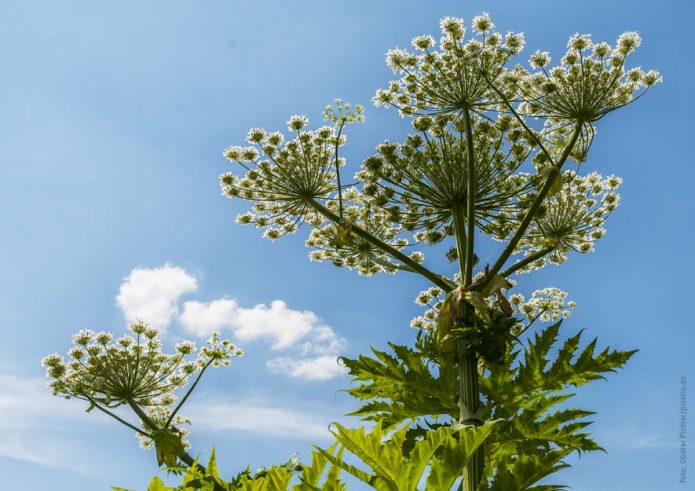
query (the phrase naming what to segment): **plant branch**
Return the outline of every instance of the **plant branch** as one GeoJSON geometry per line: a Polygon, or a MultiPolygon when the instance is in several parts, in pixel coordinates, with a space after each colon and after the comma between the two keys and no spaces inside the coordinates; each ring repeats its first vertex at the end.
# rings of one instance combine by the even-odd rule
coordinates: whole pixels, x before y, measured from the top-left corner
{"type": "MultiPolygon", "coordinates": [[[[475,154],[473,144],[473,134],[470,116],[470,111],[467,107],[463,112],[464,129],[466,136],[467,184],[465,214],[465,230],[463,207],[457,207],[454,211],[455,232],[459,256],[460,277],[462,286],[466,290],[472,283],[474,262],[475,202],[476,191],[475,184],[475,154]]],[[[477,353],[467,345],[463,338],[458,338],[456,343],[457,355],[459,420],[460,424],[478,426],[482,424],[478,415],[480,401],[477,353]]],[[[482,480],[484,471],[483,465],[485,452],[484,447],[480,446],[465,466],[463,484],[466,491],[474,491],[482,480]]],[[[475,314],[471,305],[461,297],[460,313],[461,317],[456,321],[464,328],[475,324],[475,314]]]]}
{"type": "MultiPolygon", "coordinates": [[[[356,225],[352,224],[350,230],[352,232],[366,240],[380,249],[385,253],[393,257],[401,262],[414,272],[419,273],[446,292],[453,290],[455,286],[449,279],[442,277],[426,268],[395,248],[382,241],[356,225]]],[[[314,200],[309,200],[308,204],[313,207],[316,211],[335,223],[340,224],[341,220],[339,216],[320,203],[314,200]]]]}
{"type": "Polygon", "coordinates": [[[475,155],[473,145],[473,134],[470,117],[470,112],[467,108],[463,113],[464,128],[466,133],[466,148],[468,165],[467,172],[467,192],[466,215],[466,238],[465,275],[462,279],[464,287],[468,287],[472,283],[473,271],[475,220],[475,196],[476,192],[475,185],[475,155]]]}
{"type": "Polygon", "coordinates": [[[513,107],[509,100],[489,79],[485,73],[481,71],[482,75],[488,84],[497,94],[502,100],[515,118],[539,146],[552,165],[556,165],[552,157],[534,131],[530,128],[513,107]]]}
{"type": "Polygon", "coordinates": [[[201,370],[193,383],[184,396],[177,405],[171,413],[164,425],[164,428],[168,428],[171,423],[178,412],[199,382],[203,374],[213,361],[211,358],[207,363],[201,370]]]}
{"type": "Polygon", "coordinates": [[[467,261],[466,252],[467,254],[467,243],[465,229],[465,225],[466,221],[463,207],[457,207],[452,211],[454,228],[454,233],[456,240],[457,252],[459,267],[459,272],[462,283],[465,276],[467,261]]]}
{"type": "Polygon", "coordinates": [[[549,248],[545,248],[538,251],[525,257],[516,263],[500,273],[500,276],[507,277],[526,266],[543,257],[551,252],[556,248],[550,246],[549,248]]]}
{"type": "Polygon", "coordinates": [[[334,154],[335,167],[336,171],[337,182],[339,201],[339,215],[342,221],[343,217],[343,205],[342,190],[338,155],[339,149],[340,137],[345,123],[340,123],[339,130],[336,139],[334,154]]]}
{"type": "Polygon", "coordinates": [[[142,409],[139,405],[130,399],[126,399],[129,406],[143,422],[146,426],[150,428],[156,432],[162,430],[152,420],[142,409]]]}
{"type": "MultiPolygon", "coordinates": [[[[487,274],[486,279],[481,285],[480,289],[484,288],[501,269],[512,254],[534,217],[538,209],[548,194],[556,176],[555,172],[551,172],[528,210],[514,234],[501,254],[487,274]]],[[[573,133],[570,141],[564,150],[559,161],[553,166],[559,171],[569,156],[581,132],[582,123],[578,122],[573,133]]]]}
{"type": "Polygon", "coordinates": [[[153,437],[152,435],[143,431],[105,408],[98,404],[95,400],[88,396],[85,396],[90,402],[94,407],[115,419],[123,424],[129,428],[140,434],[149,438],[153,437]]]}

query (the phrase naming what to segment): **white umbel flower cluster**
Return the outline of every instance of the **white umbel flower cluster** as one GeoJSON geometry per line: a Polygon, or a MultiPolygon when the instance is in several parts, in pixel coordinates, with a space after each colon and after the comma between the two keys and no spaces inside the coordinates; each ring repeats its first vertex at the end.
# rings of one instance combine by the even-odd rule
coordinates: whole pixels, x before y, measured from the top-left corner
{"type": "Polygon", "coordinates": [[[477,34],[465,40],[465,28],[463,19],[449,17],[442,19],[440,25],[442,36],[437,47],[432,36],[419,36],[413,39],[415,53],[402,49],[390,50],[386,56],[386,62],[399,79],[391,82],[388,88],[378,90],[373,100],[377,106],[397,107],[402,116],[429,115],[444,113],[458,114],[464,107],[476,112],[483,112],[494,107],[494,93],[481,73],[485,73],[494,80],[504,73],[506,62],[522,50],[525,43],[523,34],[509,32],[505,36],[493,31],[494,26],[488,14],[473,19],[473,31],[477,34]]]}
{"type": "MultiPolygon", "coordinates": [[[[585,253],[594,251],[594,243],[605,235],[604,223],[609,215],[619,206],[620,198],[616,191],[622,182],[621,178],[614,176],[603,177],[595,172],[582,177],[569,171],[562,173],[562,188],[555,194],[546,199],[517,247],[517,252],[523,253],[525,258],[546,249],[548,254],[518,270],[518,273],[528,272],[542,267],[549,263],[560,264],[566,261],[569,253],[573,251],[585,253]]],[[[502,241],[514,230],[522,217],[502,213],[497,216],[495,222],[487,230],[502,241]]]]}
{"type": "MultiPolygon", "coordinates": [[[[90,409],[96,407],[112,415],[109,410],[122,406],[130,407],[141,418],[143,413],[152,416],[155,422],[167,419],[177,401],[176,393],[187,386],[192,376],[198,379],[209,366],[230,366],[232,359],[243,355],[242,350],[226,339],[220,339],[219,333],[213,333],[202,348],[198,350],[193,342],[184,341],[177,344],[173,353],[162,352],[158,330],[139,321],[129,326],[131,333],[114,340],[112,333],[81,330],[73,336],[73,347],[68,351],[68,360],[56,353],[46,356],[42,361],[54,395],[82,400],[90,403],[90,409]]],[[[158,429],[143,424],[140,435],[145,436],[158,429]]]]}

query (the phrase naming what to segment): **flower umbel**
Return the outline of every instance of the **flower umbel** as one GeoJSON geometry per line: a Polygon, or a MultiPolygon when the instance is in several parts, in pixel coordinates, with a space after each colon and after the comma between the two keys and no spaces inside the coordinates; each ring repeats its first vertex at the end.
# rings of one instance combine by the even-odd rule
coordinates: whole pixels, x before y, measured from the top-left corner
{"type": "Polygon", "coordinates": [[[390,50],[386,56],[387,64],[400,79],[392,81],[387,89],[380,89],[373,99],[376,106],[396,106],[402,116],[448,113],[458,114],[462,110],[468,109],[477,112],[483,112],[493,107],[498,99],[485,80],[484,74],[494,81],[503,73],[505,63],[524,48],[524,34],[509,33],[505,36],[493,31],[494,26],[488,14],[473,18],[473,30],[477,35],[464,41],[465,29],[463,19],[445,17],[440,24],[442,35],[437,50],[432,36],[418,36],[411,41],[418,53],[402,49],[390,50]]]}
{"type": "MultiPolygon", "coordinates": [[[[167,354],[162,351],[158,331],[142,322],[136,322],[130,326],[131,333],[114,340],[112,333],[83,330],[72,337],[74,345],[68,352],[68,361],[58,354],[47,355],[42,361],[54,395],[88,401],[90,410],[96,408],[110,415],[135,431],[142,438],[150,440],[163,433],[171,433],[170,423],[183,421],[177,413],[209,366],[231,365],[231,358],[240,356],[244,353],[228,340],[220,340],[219,333],[213,333],[204,347],[197,351],[194,343],[186,341],[177,343],[175,353],[167,354]],[[131,424],[109,410],[126,405],[134,412],[141,422],[140,426],[131,424]],[[177,405],[177,392],[187,386],[192,376],[195,380],[177,405]]],[[[186,444],[185,433],[177,430],[178,439],[185,449],[186,444]]]]}

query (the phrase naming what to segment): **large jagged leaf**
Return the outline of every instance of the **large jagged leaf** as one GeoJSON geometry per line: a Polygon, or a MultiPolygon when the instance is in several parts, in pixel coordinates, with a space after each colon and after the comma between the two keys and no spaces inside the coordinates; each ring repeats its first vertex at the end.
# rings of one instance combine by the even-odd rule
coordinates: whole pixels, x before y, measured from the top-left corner
{"type": "Polygon", "coordinates": [[[481,388],[488,397],[497,402],[507,404],[527,398],[534,393],[546,391],[559,391],[571,386],[580,386],[597,379],[604,378],[604,374],[614,372],[625,364],[636,351],[612,351],[607,348],[597,355],[593,355],[597,339],[592,340],[578,357],[574,357],[581,339],[581,331],[565,341],[555,357],[550,351],[557,342],[562,320],[537,333],[526,345],[523,360],[518,360],[519,351],[510,352],[504,361],[497,367],[490,367],[490,374],[482,380],[481,388]]]}
{"type": "Polygon", "coordinates": [[[384,442],[387,433],[379,421],[369,433],[363,427],[356,429],[350,429],[338,424],[333,425],[333,433],[339,443],[348,451],[357,457],[374,472],[367,480],[379,485],[375,489],[384,489],[398,491],[397,476],[402,471],[403,458],[401,450],[401,445],[405,437],[407,426],[391,434],[389,442],[384,442]]]}
{"type": "Polygon", "coordinates": [[[592,423],[585,419],[595,413],[590,411],[569,407],[567,402],[574,394],[566,390],[602,378],[607,373],[615,371],[626,363],[635,351],[612,351],[607,349],[595,355],[596,339],[592,340],[578,355],[582,332],[570,337],[556,350],[561,322],[557,322],[530,338],[522,350],[509,350],[502,363],[488,367],[488,374],[481,382],[481,390],[491,402],[493,416],[506,419],[508,424],[500,428],[490,440],[487,450],[487,472],[493,483],[493,490],[522,489],[546,491],[566,488],[560,485],[533,485],[542,478],[566,466],[561,459],[572,452],[603,450],[584,429],[592,423]]]}
{"type": "Polygon", "coordinates": [[[366,420],[377,421],[381,420],[384,427],[392,427],[404,421],[424,416],[432,416],[445,415],[454,416],[459,412],[456,400],[456,379],[453,365],[440,365],[435,372],[425,361],[422,353],[405,346],[390,344],[395,356],[373,348],[374,357],[361,355],[358,359],[342,359],[355,382],[360,383],[346,392],[367,403],[351,415],[361,416],[366,420]]]}
{"type": "Polygon", "coordinates": [[[500,425],[502,421],[487,421],[484,425],[477,427],[469,426],[459,431],[454,438],[449,439],[441,446],[440,450],[432,461],[429,474],[426,483],[426,489],[450,490],[461,475],[466,464],[478,449],[500,425]]]}
{"type": "MultiPolygon", "coordinates": [[[[347,488],[339,479],[341,468],[330,463],[329,459],[321,451],[315,451],[312,455],[312,461],[310,466],[302,466],[300,478],[300,483],[296,485],[291,489],[294,491],[341,491],[347,488]],[[321,484],[321,479],[327,467],[328,469],[326,477],[321,484]]],[[[338,442],[336,442],[324,451],[331,455],[335,455],[336,459],[342,459],[343,447],[339,447],[338,442]]]]}
{"type": "Polygon", "coordinates": [[[569,486],[552,484],[542,485],[533,485],[543,478],[569,466],[561,461],[571,450],[552,450],[539,454],[529,455],[521,454],[513,456],[508,462],[498,462],[494,475],[489,485],[481,488],[481,490],[498,491],[556,491],[567,489],[569,486]]]}
{"type": "Polygon", "coordinates": [[[418,485],[429,470],[427,478],[427,489],[448,490],[461,474],[466,463],[500,422],[492,421],[480,427],[464,427],[440,426],[433,430],[426,431],[421,439],[416,440],[409,452],[402,451],[411,425],[407,424],[389,433],[379,421],[369,433],[363,428],[351,429],[335,424],[334,434],[339,443],[368,467],[369,471],[363,470],[325,452],[324,455],[336,465],[374,489],[393,491],[417,491],[418,485]]]}

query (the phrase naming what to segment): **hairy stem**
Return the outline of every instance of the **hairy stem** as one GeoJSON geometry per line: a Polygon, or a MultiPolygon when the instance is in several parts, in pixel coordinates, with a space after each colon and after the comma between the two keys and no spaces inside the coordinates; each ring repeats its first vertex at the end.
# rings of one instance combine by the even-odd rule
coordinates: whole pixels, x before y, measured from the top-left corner
{"type": "MultiPolygon", "coordinates": [[[[385,253],[401,262],[411,270],[422,275],[444,291],[448,292],[454,289],[455,285],[449,280],[436,274],[415,261],[400,251],[375,237],[368,232],[353,224],[350,229],[351,232],[366,240],[380,249],[385,253]]],[[[314,209],[322,215],[335,223],[340,224],[341,220],[339,216],[323,205],[314,200],[308,202],[314,209]]]]}

